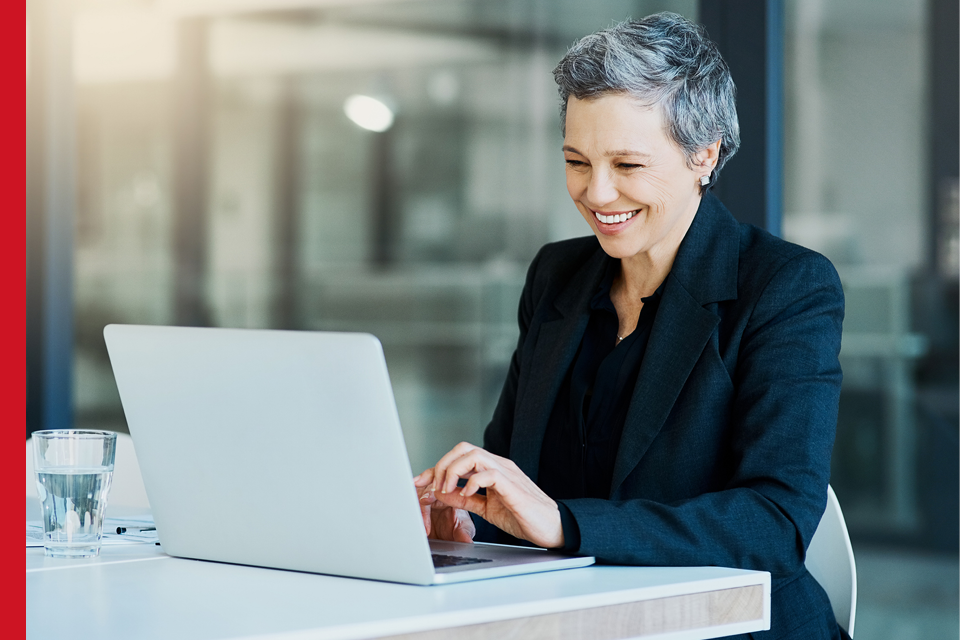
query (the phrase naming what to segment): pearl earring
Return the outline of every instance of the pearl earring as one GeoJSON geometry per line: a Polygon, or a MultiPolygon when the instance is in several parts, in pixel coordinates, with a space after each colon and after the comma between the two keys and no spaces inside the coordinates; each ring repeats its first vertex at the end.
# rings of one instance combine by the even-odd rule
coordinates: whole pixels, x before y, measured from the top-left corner
{"type": "Polygon", "coordinates": [[[706,175],[700,177],[700,184],[702,187],[706,187],[710,182],[710,177],[706,175]]]}

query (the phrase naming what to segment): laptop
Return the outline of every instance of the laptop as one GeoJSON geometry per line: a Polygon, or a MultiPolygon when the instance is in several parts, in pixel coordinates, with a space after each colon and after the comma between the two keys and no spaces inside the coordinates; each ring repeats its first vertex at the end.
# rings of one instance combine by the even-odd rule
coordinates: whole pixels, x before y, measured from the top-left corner
{"type": "Polygon", "coordinates": [[[104,338],[164,552],[179,557],[422,585],[448,583],[586,566],[595,560],[535,548],[427,541],[382,348],[377,338],[370,334],[118,325],[105,326],[104,338]]]}

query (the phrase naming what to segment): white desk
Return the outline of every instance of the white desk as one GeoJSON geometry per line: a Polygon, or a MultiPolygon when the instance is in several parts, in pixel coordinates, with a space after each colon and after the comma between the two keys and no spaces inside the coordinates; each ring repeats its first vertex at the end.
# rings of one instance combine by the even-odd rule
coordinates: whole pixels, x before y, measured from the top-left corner
{"type": "Polygon", "coordinates": [[[768,573],[719,568],[594,567],[443,586],[421,587],[180,559],[165,555],[159,546],[104,546],[98,559],[68,560],[45,558],[41,548],[26,549],[27,639],[176,638],[180,640],[244,639],[309,640],[381,638],[478,640],[488,638],[608,638],[649,637],[683,639],[711,638],[769,628],[770,578],[768,573]]]}

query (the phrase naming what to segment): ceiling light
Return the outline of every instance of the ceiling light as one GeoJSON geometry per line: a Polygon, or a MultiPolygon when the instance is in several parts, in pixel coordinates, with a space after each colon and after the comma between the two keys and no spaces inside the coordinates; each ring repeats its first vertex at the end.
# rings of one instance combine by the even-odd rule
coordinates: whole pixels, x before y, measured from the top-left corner
{"type": "Polygon", "coordinates": [[[383,102],[370,96],[358,95],[352,95],[344,102],[344,110],[348,118],[362,128],[376,132],[383,132],[389,129],[394,121],[394,112],[383,102]]]}

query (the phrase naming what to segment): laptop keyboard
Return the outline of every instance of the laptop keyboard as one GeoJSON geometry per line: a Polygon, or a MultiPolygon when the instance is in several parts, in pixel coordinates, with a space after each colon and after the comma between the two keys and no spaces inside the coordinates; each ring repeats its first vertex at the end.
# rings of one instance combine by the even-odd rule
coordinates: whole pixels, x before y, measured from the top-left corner
{"type": "Polygon", "coordinates": [[[433,553],[432,558],[435,568],[441,568],[477,564],[493,561],[491,559],[467,557],[452,555],[439,554],[433,553]]]}

